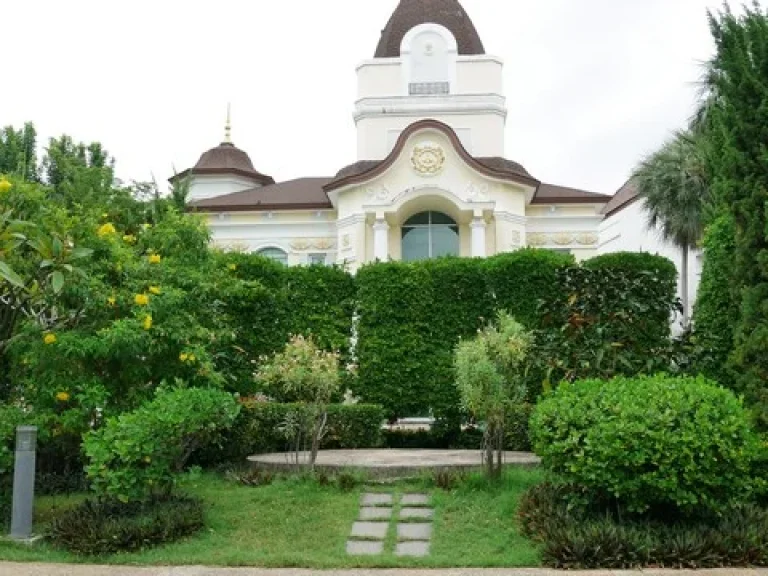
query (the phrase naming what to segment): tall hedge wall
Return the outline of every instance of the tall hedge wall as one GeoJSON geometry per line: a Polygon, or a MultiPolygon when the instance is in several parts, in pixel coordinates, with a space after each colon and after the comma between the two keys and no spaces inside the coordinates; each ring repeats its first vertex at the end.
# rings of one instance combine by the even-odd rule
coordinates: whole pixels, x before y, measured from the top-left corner
{"type": "Polygon", "coordinates": [[[448,258],[416,263],[378,263],[363,267],[357,274],[359,323],[357,327],[359,374],[354,391],[368,402],[384,406],[389,417],[409,415],[427,415],[432,411],[441,417],[457,410],[458,398],[453,382],[452,365],[453,347],[460,337],[472,335],[494,311],[488,291],[482,260],[448,258]]]}
{"type": "MultiPolygon", "coordinates": [[[[541,350],[555,366],[566,366],[573,358],[561,359],[559,341],[575,305],[597,319],[591,324],[593,328],[573,341],[582,345],[615,348],[620,344],[632,352],[631,374],[642,370],[641,360],[668,342],[670,313],[675,304],[676,268],[668,259],[648,254],[620,254],[598,257],[578,267],[571,256],[545,250],[527,249],[486,259],[444,259],[413,263],[378,263],[363,267],[357,274],[359,316],[357,350],[359,374],[354,391],[366,402],[383,405],[390,417],[425,415],[448,417],[456,415],[458,404],[452,368],[453,350],[460,338],[471,336],[500,309],[508,310],[528,326],[542,334],[559,334],[545,339],[541,350]]],[[[542,379],[548,368],[540,364],[532,377],[542,379]]],[[[616,363],[622,363],[627,355],[616,355],[616,363]]],[[[541,380],[531,388],[541,387],[541,380]]],[[[575,346],[566,349],[569,355],[575,346]]]]}
{"type": "Polygon", "coordinates": [[[356,293],[354,278],[341,268],[322,266],[287,267],[255,254],[229,253],[220,255],[220,265],[228,268],[232,276],[247,282],[218,283],[207,290],[201,286],[202,296],[208,306],[221,306],[227,312],[227,323],[236,335],[232,340],[238,344],[233,355],[230,350],[221,357],[232,363],[228,372],[233,374],[233,388],[246,395],[254,392],[253,372],[258,359],[283,348],[292,334],[312,335],[321,348],[340,351],[343,363],[348,360],[356,293]]]}

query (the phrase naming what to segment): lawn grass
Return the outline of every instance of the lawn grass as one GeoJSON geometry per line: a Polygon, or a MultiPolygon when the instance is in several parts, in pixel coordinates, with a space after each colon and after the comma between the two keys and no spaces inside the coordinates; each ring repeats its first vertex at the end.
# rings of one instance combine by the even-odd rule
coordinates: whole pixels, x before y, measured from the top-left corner
{"type": "MultiPolygon", "coordinates": [[[[0,561],[74,562],[143,565],[198,565],[328,568],[381,567],[513,567],[536,566],[540,563],[539,553],[533,545],[519,534],[514,517],[519,498],[525,489],[541,480],[541,472],[529,469],[508,470],[500,483],[492,484],[479,475],[471,476],[458,488],[450,492],[432,488],[426,479],[397,483],[386,488],[396,493],[423,491],[430,493],[435,507],[434,529],[431,555],[425,559],[399,558],[392,553],[392,542],[388,542],[387,553],[379,557],[347,557],[345,545],[353,523],[357,517],[361,492],[372,488],[361,486],[349,492],[304,479],[283,479],[268,486],[254,487],[241,486],[211,473],[187,476],[182,483],[182,489],[205,500],[207,507],[206,529],[197,535],[170,545],[137,553],[95,558],[80,558],[56,549],[45,542],[29,546],[0,541],[0,561]]],[[[83,500],[81,496],[39,498],[36,508],[36,524],[39,530],[62,508],[83,500]]]]}

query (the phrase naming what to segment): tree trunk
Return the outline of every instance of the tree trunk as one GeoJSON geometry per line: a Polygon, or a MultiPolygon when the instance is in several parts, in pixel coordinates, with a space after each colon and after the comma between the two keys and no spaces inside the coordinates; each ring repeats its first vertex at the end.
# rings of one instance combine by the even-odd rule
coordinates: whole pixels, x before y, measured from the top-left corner
{"type": "Polygon", "coordinates": [[[321,440],[323,437],[325,428],[327,421],[327,410],[323,407],[322,413],[317,420],[315,424],[315,428],[313,431],[310,461],[310,469],[314,471],[314,468],[319,450],[321,440]]]}
{"type": "Polygon", "coordinates": [[[689,305],[688,282],[688,271],[689,247],[687,243],[682,245],[681,277],[681,297],[683,309],[682,325],[684,330],[688,328],[689,320],[689,305]]]}

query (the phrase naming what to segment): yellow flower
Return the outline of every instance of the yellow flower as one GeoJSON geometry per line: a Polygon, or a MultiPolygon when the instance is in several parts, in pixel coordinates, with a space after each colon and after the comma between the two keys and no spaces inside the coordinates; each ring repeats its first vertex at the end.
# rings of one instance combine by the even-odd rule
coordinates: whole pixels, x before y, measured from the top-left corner
{"type": "Polygon", "coordinates": [[[196,360],[196,356],[193,354],[189,354],[189,361],[190,363],[194,363],[196,360]]]}
{"type": "Polygon", "coordinates": [[[181,353],[179,357],[179,358],[181,362],[185,362],[188,360],[189,356],[189,354],[185,353],[181,353]]]}
{"type": "Polygon", "coordinates": [[[137,241],[136,237],[133,235],[128,234],[123,236],[123,241],[131,245],[135,244],[137,241]]]}
{"type": "Polygon", "coordinates": [[[152,322],[153,324],[152,316],[150,315],[146,315],[143,321],[143,328],[148,331],[152,328],[152,322]]]}
{"type": "Polygon", "coordinates": [[[237,269],[237,265],[233,263],[228,265],[228,269],[231,271],[236,271],[237,269]]]}
{"type": "Polygon", "coordinates": [[[116,230],[113,224],[109,223],[104,223],[97,231],[97,235],[102,238],[112,235],[116,234],[116,230]]]}
{"type": "Polygon", "coordinates": [[[5,193],[9,191],[11,189],[13,185],[4,177],[0,180],[0,193],[5,193]]]}
{"type": "Polygon", "coordinates": [[[161,256],[158,254],[151,254],[149,257],[149,263],[154,264],[159,264],[161,261],[161,256]]]}
{"type": "Polygon", "coordinates": [[[107,300],[110,306],[115,306],[116,304],[116,297],[112,296],[107,299],[107,300]]]}
{"type": "Polygon", "coordinates": [[[56,334],[48,333],[46,335],[45,333],[43,340],[45,345],[50,345],[54,344],[57,340],[56,334]]]}
{"type": "Polygon", "coordinates": [[[145,306],[149,304],[149,296],[145,294],[137,294],[134,300],[136,305],[141,306],[145,306]]]}
{"type": "Polygon", "coordinates": [[[61,402],[65,402],[69,401],[70,397],[70,393],[63,391],[57,393],[56,398],[57,400],[61,402]]]}
{"type": "Polygon", "coordinates": [[[150,286],[148,290],[149,290],[150,293],[156,295],[160,295],[161,293],[161,289],[157,286],[150,286]]]}

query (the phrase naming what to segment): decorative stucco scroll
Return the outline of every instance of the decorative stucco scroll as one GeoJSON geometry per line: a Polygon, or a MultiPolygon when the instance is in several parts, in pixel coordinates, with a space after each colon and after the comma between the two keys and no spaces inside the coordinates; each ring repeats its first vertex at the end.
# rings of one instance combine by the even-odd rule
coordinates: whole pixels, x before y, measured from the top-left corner
{"type": "Polygon", "coordinates": [[[593,232],[556,232],[554,233],[529,233],[527,236],[527,245],[532,246],[593,246],[598,244],[598,235],[593,232]]]}

